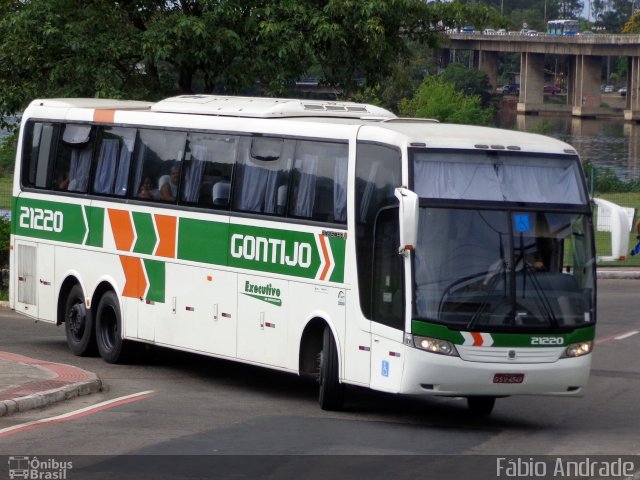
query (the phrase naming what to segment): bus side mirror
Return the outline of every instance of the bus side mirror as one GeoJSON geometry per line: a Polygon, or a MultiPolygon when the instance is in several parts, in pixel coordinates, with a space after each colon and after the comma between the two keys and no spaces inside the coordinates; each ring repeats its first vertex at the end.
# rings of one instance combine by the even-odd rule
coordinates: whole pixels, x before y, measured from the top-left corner
{"type": "Polygon", "coordinates": [[[395,195],[399,202],[399,225],[400,229],[399,234],[400,239],[399,254],[406,256],[410,250],[414,250],[417,243],[418,234],[419,212],[419,199],[416,193],[404,187],[395,188],[395,195]]]}

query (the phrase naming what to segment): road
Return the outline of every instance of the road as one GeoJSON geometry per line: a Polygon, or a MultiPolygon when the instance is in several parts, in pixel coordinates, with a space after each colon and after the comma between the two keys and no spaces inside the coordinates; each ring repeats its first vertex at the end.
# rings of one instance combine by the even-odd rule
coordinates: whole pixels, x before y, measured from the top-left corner
{"type": "MultiPolygon", "coordinates": [[[[135,365],[108,365],[98,358],[74,357],[67,349],[62,328],[27,320],[7,310],[0,312],[0,350],[73,365],[96,373],[108,387],[104,392],[71,400],[40,410],[0,418],[0,428],[59,415],[123,396],[149,391],[153,393],[125,404],[108,406],[67,421],[46,425],[0,439],[0,454],[99,455],[318,455],[322,454],[375,455],[421,454],[510,455],[640,455],[640,419],[637,413],[637,400],[640,396],[640,334],[631,334],[640,329],[640,282],[633,280],[607,280],[599,282],[597,336],[592,375],[587,395],[582,398],[516,397],[498,400],[491,418],[471,417],[462,399],[432,399],[419,401],[349,388],[346,409],[342,412],[324,412],[317,407],[315,382],[286,374],[190,354],[154,349],[135,365]]],[[[290,468],[297,457],[289,457],[290,468]]]]}

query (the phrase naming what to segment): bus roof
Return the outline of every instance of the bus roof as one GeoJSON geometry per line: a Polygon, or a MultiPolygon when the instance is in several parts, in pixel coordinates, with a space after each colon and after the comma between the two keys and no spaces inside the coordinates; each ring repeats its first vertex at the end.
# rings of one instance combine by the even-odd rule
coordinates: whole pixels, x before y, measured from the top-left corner
{"type": "Polygon", "coordinates": [[[182,95],[165,99],[153,105],[151,110],[158,112],[185,113],[224,116],[264,118],[301,117],[315,116],[320,117],[365,118],[369,117],[386,118],[395,118],[396,116],[388,110],[372,105],[349,102],[257,97],[243,97],[204,95],[182,95]]]}
{"type": "Polygon", "coordinates": [[[399,118],[389,111],[373,105],[346,102],[292,99],[203,95],[183,95],[165,99],[156,103],[137,101],[85,98],[47,99],[34,100],[29,107],[106,110],[140,111],[153,116],[164,113],[200,115],[204,117],[266,118],[283,121],[297,121],[364,126],[358,136],[366,140],[380,141],[385,131],[392,134],[396,139],[410,146],[434,148],[448,148],[576,154],[572,146],[552,138],[536,134],[485,127],[439,123],[433,120],[409,118],[399,118]]]}

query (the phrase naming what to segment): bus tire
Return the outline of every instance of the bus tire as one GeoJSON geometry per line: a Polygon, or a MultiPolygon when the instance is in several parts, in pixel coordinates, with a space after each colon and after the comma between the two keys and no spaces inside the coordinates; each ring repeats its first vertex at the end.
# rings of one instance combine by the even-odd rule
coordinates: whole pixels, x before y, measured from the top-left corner
{"type": "Polygon", "coordinates": [[[486,396],[472,396],[467,398],[467,403],[469,411],[473,414],[479,416],[486,416],[490,415],[495,405],[496,397],[486,396]]]}
{"type": "Polygon", "coordinates": [[[339,382],[339,367],[337,347],[330,328],[327,325],[324,330],[322,351],[320,353],[319,384],[319,405],[324,410],[341,410],[344,400],[344,385],[339,382]]]}
{"type": "Polygon", "coordinates": [[[94,333],[94,322],[91,315],[87,310],[85,304],[85,299],[83,291],[79,284],[75,284],[69,292],[65,300],[64,313],[65,332],[67,344],[69,348],[75,355],[82,356],[88,356],[96,353],[96,341],[94,333]]]}
{"type": "Polygon", "coordinates": [[[122,335],[122,322],[118,298],[111,289],[103,294],[98,304],[96,316],[96,339],[99,352],[103,360],[111,364],[125,363],[129,360],[132,350],[132,346],[130,342],[123,340],[122,335]]]}

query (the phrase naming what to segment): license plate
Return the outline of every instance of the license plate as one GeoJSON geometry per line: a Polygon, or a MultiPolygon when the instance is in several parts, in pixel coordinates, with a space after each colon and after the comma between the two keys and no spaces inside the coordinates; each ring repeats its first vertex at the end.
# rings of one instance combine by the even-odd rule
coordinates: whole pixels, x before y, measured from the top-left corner
{"type": "Polygon", "coordinates": [[[519,384],[523,382],[524,378],[524,373],[495,373],[493,379],[493,383],[508,384],[519,384]]]}

